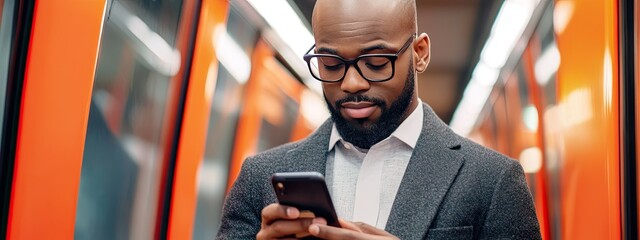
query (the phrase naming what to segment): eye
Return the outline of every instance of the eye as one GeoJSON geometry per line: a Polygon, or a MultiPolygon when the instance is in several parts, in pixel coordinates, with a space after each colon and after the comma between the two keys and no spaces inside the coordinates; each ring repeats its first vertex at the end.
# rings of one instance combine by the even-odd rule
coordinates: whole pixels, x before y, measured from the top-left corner
{"type": "Polygon", "coordinates": [[[367,69],[368,69],[375,71],[382,70],[388,67],[390,62],[389,59],[382,57],[371,57],[369,58],[363,59],[365,64],[366,67],[367,65],[367,69]]]}
{"type": "Polygon", "coordinates": [[[321,67],[325,70],[330,71],[334,71],[342,69],[344,65],[344,62],[336,58],[330,57],[320,57],[319,56],[318,61],[321,67]]]}
{"type": "Polygon", "coordinates": [[[377,64],[366,63],[366,65],[369,69],[376,70],[384,69],[385,67],[388,63],[387,61],[387,63],[376,65],[377,64]]]}
{"type": "Polygon", "coordinates": [[[323,63],[323,67],[325,70],[334,71],[342,69],[342,68],[344,64],[340,63],[332,65],[324,64],[323,63]]]}

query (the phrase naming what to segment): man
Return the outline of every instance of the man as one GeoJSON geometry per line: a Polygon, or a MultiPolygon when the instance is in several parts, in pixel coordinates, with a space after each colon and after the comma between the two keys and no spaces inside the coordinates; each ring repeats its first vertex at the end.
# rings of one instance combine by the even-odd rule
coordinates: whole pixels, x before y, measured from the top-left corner
{"type": "Polygon", "coordinates": [[[305,56],[313,76],[323,82],[323,92],[332,117],[305,140],[284,145],[247,159],[226,201],[218,239],[264,239],[291,238],[297,234],[308,234],[325,239],[450,239],[468,238],[491,239],[541,239],[531,195],[528,190],[521,167],[517,162],[456,135],[417,97],[415,72],[424,72],[430,60],[430,44],[428,36],[424,33],[417,35],[415,0],[318,0],[314,9],[312,24],[316,43],[312,51],[305,56]],[[324,219],[301,218],[299,209],[278,204],[268,178],[275,172],[298,172],[315,171],[325,175],[342,228],[328,227],[324,219]]]}

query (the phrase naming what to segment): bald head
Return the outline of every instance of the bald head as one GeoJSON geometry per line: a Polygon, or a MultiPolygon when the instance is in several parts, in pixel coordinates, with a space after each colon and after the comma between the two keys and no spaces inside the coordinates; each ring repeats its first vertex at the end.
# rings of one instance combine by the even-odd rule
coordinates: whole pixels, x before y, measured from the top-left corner
{"type": "Polygon", "coordinates": [[[313,31],[315,35],[325,34],[324,30],[328,27],[343,27],[339,29],[331,29],[330,33],[349,32],[358,34],[357,28],[373,28],[368,30],[369,32],[378,31],[382,34],[397,34],[408,35],[417,31],[416,14],[416,5],[415,0],[321,0],[317,0],[314,10],[312,21],[313,31]]]}

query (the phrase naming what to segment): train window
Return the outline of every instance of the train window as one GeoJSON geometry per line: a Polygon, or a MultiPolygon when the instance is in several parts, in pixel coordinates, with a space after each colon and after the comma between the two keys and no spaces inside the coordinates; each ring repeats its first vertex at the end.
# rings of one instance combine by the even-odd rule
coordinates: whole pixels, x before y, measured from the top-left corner
{"type": "MultiPolygon", "coordinates": [[[[193,239],[213,239],[217,233],[222,212],[222,208],[226,190],[229,169],[233,151],[235,136],[244,94],[244,82],[248,79],[240,79],[244,74],[235,74],[229,69],[237,69],[237,66],[225,66],[226,61],[220,60],[219,68],[210,113],[210,118],[207,133],[204,158],[199,168],[197,200],[193,239]]],[[[228,36],[243,51],[248,59],[252,55],[259,33],[258,29],[246,20],[238,10],[232,6],[230,9],[226,28],[228,36]]]]}
{"type": "Polygon", "coordinates": [[[291,136],[297,116],[299,107],[298,103],[279,89],[277,90],[273,89],[276,91],[266,93],[272,96],[268,96],[275,99],[282,99],[283,101],[280,107],[282,110],[279,115],[271,114],[265,116],[262,120],[259,137],[258,148],[258,152],[264,151],[288,142],[291,140],[291,136]]]}
{"type": "Polygon", "coordinates": [[[560,57],[555,40],[555,36],[553,30],[553,12],[550,5],[540,20],[540,21],[533,37],[538,37],[540,43],[539,52],[536,59],[534,59],[534,66],[536,81],[542,88],[543,92],[542,103],[545,108],[556,104],[556,73],[560,63],[560,57]]]}
{"type": "Polygon", "coordinates": [[[259,130],[256,135],[258,142],[255,151],[260,152],[291,141],[293,132],[299,112],[299,96],[304,85],[297,81],[281,62],[276,59],[275,54],[271,48],[265,41],[258,45],[262,53],[258,58],[256,69],[263,69],[251,79],[260,91],[256,92],[259,103],[254,105],[260,112],[259,126],[259,130]],[[268,106],[267,108],[258,106],[268,106]]]}
{"type": "Polygon", "coordinates": [[[522,150],[531,145],[531,141],[528,137],[527,133],[534,132],[534,130],[531,123],[528,124],[525,114],[527,109],[530,105],[529,92],[530,89],[527,82],[527,76],[524,69],[526,65],[521,58],[505,84],[505,90],[507,110],[507,117],[511,123],[507,128],[509,129],[509,139],[513,139],[509,145],[509,150],[504,153],[514,158],[517,158],[522,150]]]}
{"type": "Polygon", "coordinates": [[[163,171],[163,160],[167,151],[166,136],[169,131],[167,109],[173,104],[169,93],[172,80],[184,63],[181,57],[184,53],[176,46],[183,0],[120,0],[111,2],[108,16],[103,29],[90,108],[77,207],[75,229],[75,239],[153,239],[155,230],[163,171]]]}
{"type": "Polygon", "coordinates": [[[13,30],[13,17],[15,0],[0,0],[0,136],[2,136],[2,132],[4,121],[5,98],[7,89],[9,64],[9,60],[11,51],[11,41],[13,30]]]}
{"type": "Polygon", "coordinates": [[[266,68],[271,68],[280,69],[281,74],[286,74],[286,76],[266,76],[262,79],[263,99],[270,103],[270,110],[264,112],[261,122],[257,151],[261,152],[291,141],[292,134],[297,120],[298,112],[300,107],[298,102],[291,95],[292,91],[285,91],[285,84],[292,84],[300,85],[292,76],[285,66],[275,57],[264,63],[266,68]],[[283,80],[284,77],[293,81],[283,81],[278,82],[273,81],[273,77],[283,80]]]}
{"type": "Polygon", "coordinates": [[[504,90],[500,88],[498,90],[494,90],[492,98],[496,98],[491,108],[492,110],[489,116],[490,121],[494,126],[492,133],[495,137],[492,143],[495,150],[503,152],[509,152],[509,147],[510,139],[509,132],[508,115],[507,107],[508,107],[504,90]]]}
{"type": "Polygon", "coordinates": [[[230,7],[227,23],[227,32],[247,55],[251,56],[257,40],[258,34],[258,29],[250,23],[247,20],[242,13],[238,11],[233,3],[231,9],[230,7]]]}
{"type": "Polygon", "coordinates": [[[219,71],[215,90],[212,102],[211,112],[206,141],[204,158],[199,169],[196,215],[193,239],[213,239],[217,231],[221,216],[223,203],[227,185],[228,171],[231,158],[235,134],[241,105],[243,86],[229,74],[227,70],[221,64],[219,71]]]}

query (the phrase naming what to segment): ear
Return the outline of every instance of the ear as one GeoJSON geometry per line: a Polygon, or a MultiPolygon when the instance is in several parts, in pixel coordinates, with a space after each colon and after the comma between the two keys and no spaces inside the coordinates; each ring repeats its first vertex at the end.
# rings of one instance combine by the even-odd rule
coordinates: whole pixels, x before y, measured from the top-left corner
{"type": "Polygon", "coordinates": [[[417,38],[413,45],[414,53],[414,60],[415,68],[417,72],[421,73],[425,71],[430,61],[430,39],[426,33],[421,33],[417,38]]]}

